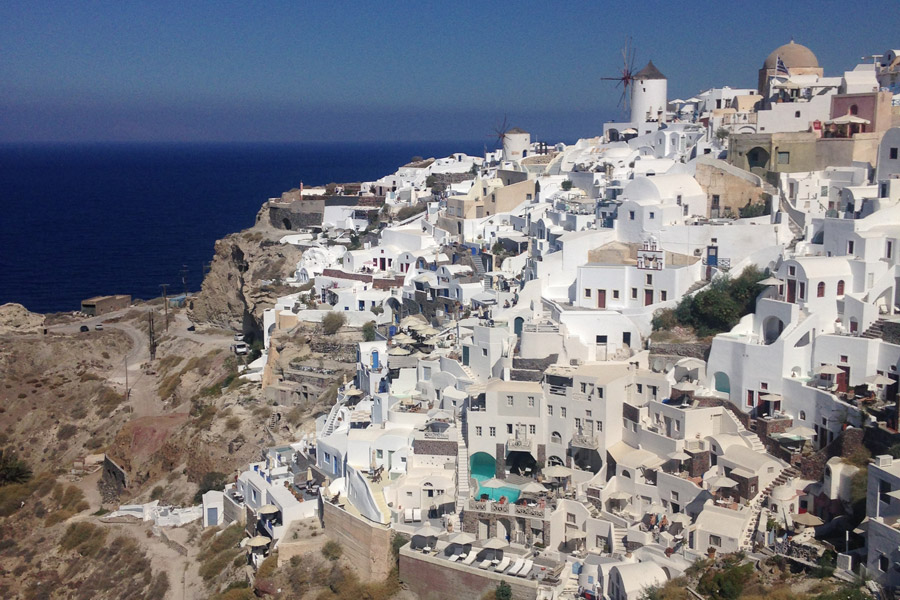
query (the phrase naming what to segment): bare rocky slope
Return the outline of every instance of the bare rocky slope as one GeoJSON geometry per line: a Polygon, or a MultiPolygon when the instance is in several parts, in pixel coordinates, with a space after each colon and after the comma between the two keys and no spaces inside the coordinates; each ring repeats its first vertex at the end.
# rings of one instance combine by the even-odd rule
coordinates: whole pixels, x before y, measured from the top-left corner
{"type": "Polygon", "coordinates": [[[267,208],[263,207],[257,217],[256,225],[239,233],[231,234],[216,242],[214,255],[209,272],[202,283],[201,291],[192,303],[191,320],[227,329],[260,335],[262,331],[262,312],[273,305],[278,296],[289,293],[291,289],[281,285],[281,280],[293,271],[303,252],[295,247],[277,242],[287,232],[269,227],[267,208]]]}

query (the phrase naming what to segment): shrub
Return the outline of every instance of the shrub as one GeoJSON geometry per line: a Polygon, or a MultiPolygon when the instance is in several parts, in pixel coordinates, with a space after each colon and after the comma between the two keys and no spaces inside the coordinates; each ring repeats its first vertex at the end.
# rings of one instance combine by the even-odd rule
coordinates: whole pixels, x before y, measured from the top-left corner
{"type": "Polygon", "coordinates": [[[71,424],[68,424],[61,426],[57,432],[57,440],[65,440],[71,437],[77,433],[77,427],[71,424]]]}
{"type": "Polygon", "coordinates": [[[105,529],[84,521],[70,524],[59,543],[60,547],[65,550],[73,550],[82,556],[95,556],[103,546],[107,533],[105,529]]]}
{"type": "Polygon", "coordinates": [[[565,191],[569,191],[572,189],[573,185],[572,181],[568,180],[564,180],[561,185],[562,190],[565,191]]]}
{"type": "Polygon", "coordinates": [[[734,566],[724,569],[712,569],[706,572],[700,579],[697,589],[700,593],[713,600],[737,600],[741,593],[746,582],[750,579],[754,568],[752,562],[738,566],[734,566]]]}
{"type": "Polygon", "coordinates": [[[375,340],[376,332],[375,325],[375,321],[369,321],[362,326],[362,331],[363,337],[365,342],[371,342],[375,340]]]}
{"type": "Polygon", "coordinates": [[[164,488],[161,486],[155,486],[152,490],[150,496],[150,500],[152,501],[161,499],[164,493],[164,488]]]}
{"type": "Polygon", "coordinates": [[[346,318],[341,312],[330,312],[324,316],[322,321],[323,331],[325,335],[334,335],[343,327],[346,322],[346,318]]]}
{"type": "Polygon", "coordinates": [[[226,421],[225,425],[227,430],[232,431],[238,430],[242,421],[236,416],[230,416],[226,421]]]}
{"type": "Polygon", "coordinates": [[[495,600],[511,600],[512,596],[512,592],[511,588],[509,584],[503,581],[501,581],[497,586],[495,590],[495,600]]]}
{"type": "Polygon", "coordinates": [[[322,555],[327,559],[331,561],[335,561],[339,559],[342,553],[342,548],[340,544],[332,540],[330,540],[324,544],[321,550],[322,555]]]}
{"type": "Polygon", "coordinates": [[[7,449],[5,450],[0,450],[0,486],[17,483],[24,483],[31,479],[32,475],[32,471],[24,461],[20,460],[13,450],[7,449]]]}
{"type": "Polygon", "coordinates": [[[199,484],[199,488],[194,498],[194,502],[198,503],[202,502],[202,495],[211,490],[219,490],[223,488],[226,482],[227,477],[224,473],[212,471],[204,474],[199,484]]]}

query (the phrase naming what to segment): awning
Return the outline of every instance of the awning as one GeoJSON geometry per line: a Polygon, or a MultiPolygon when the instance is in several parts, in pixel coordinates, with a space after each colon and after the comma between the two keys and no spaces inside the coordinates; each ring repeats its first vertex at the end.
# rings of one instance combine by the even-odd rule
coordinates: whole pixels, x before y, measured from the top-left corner
{"type": "Polygon", "coordinates": [[[866,125],[871,124],[869,120],[859,117],[855,115],[847,114],[825,122],[827,124],[835,124],[839,125],[850,124],[862,124],[866,125]]]}
{"type": "Polygon", "coordinates": [[[816,527],[823,524],[823,520],[811,513],[807,512],[808,513],[792,514],[791,517],[794,523],[809,527],[816,527]]]}

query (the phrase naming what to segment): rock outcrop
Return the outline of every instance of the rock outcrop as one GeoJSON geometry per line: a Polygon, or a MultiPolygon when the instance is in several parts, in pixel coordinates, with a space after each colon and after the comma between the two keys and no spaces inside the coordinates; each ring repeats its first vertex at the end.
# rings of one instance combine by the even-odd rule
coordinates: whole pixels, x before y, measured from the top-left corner
{"type": "Polygon", "coordinates": [[[0,334],[13,333],[32,333],[40,331],[44,323],[44,315],[30,312],[23,305],[14,303],[0,305],[0,334]]]}
{"type": "Polygon", "coordinates": [[[199,295],[194,299],[191,311],[192,320],[234,330],[261,336],[264,310],[273,306],[278,296],[290,293],[291,289],[280,282],[293,273],[302,253],[297,247],[277,242],[285,233],[266,226],[267,220],[258,218],[256,226],[235,234],[231,234],[216,242],[214,255],[209,272],[204,279],[199,295]]]}

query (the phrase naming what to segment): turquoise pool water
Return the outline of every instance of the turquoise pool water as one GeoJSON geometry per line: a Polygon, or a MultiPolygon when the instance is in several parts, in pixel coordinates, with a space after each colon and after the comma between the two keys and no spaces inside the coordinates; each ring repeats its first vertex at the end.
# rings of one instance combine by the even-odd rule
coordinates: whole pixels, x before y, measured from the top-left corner
{"type": "MultiPolygon", "coordinates": [[[[471,476],[480,484],[482,482],[492,478],[495,474],[495,463],[493,457],[485,453],[477,453],[471,457],[470,466],[470,470],[471,476]]],[[[513,503],[520,497],[520,490],[514,487],[504,486],[505,487],[480,489],[474,497],[479,500],[482,494],[488,494],[490,499],[496,501],[505,496],[509,502],[513,503]]]]}

